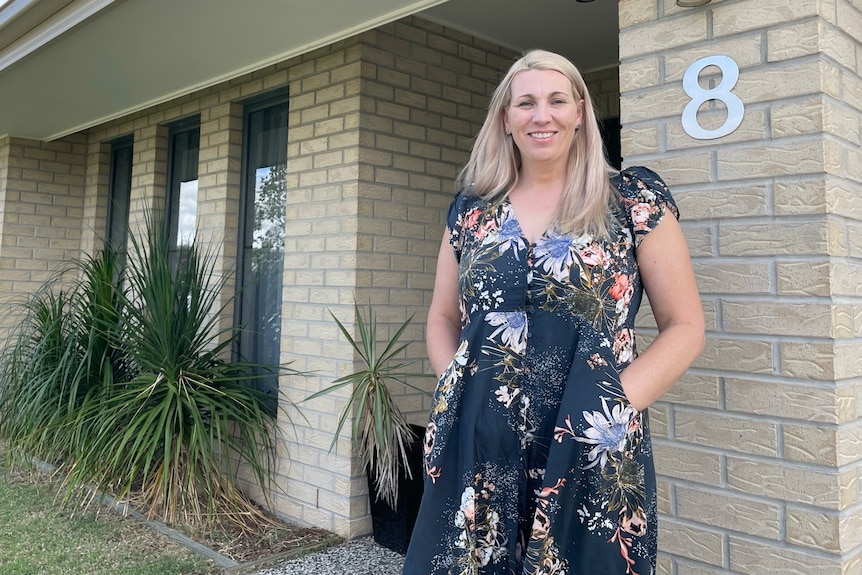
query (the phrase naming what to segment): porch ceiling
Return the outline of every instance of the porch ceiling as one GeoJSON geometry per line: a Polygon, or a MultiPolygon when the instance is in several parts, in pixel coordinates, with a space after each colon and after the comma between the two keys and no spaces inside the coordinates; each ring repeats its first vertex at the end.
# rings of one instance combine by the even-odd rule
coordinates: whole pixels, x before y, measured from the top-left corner
{"type": "Polygon", "coordinates": [[[265,66],[416,12],[428,19],[519,50],[532,47],[543,47],[569,55],[585,71],[617,64],[617,1],[603,0],[585,3],[568,0],[533,0],[529,3],[510,0],[177,0],[11,0],[0,9],[0,134],[48,141],[265,66]]]}

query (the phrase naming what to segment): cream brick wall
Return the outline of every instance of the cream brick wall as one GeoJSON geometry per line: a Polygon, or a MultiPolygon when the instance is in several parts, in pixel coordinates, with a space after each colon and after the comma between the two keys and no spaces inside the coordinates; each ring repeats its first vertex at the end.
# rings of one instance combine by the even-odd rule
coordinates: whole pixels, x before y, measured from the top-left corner
{"type": "MultiPolygon", "coordinates": [[[[291,71],[291,113],[288,155],[289,237],[295,249],[286,261],[290,278],[285,299],[285,353],[303,369],[315,370],[315,377],[304,379],[290,396],[297,400],[354,369],[351,350],[329,315],[330,310],[351,326],[353,302],[373,305],[383,334],[391,335],[412,314],[415,320],[405,334],[406,358],[417,360],[414,369],[428,373],[423,331],[446,210],[454,194],[454,177],[467,158],[473,135],[479,130],[488,96],[512,57],[493,45],[416,18],[407,18],[363,34],[340,50],[310,55],[291,71]]],[[[347,391],[337,396],[302,405],[308,423],[295,420],[296,439],[287,476],[302,489],[302,496],[289,501],[293,511],[350,537],[370,531],[367,489],[362,469],[356,469],[348,434],[343,432],[333,453],[327,450],[347,391]]],[[[399,403],[412,421],[424,426],[429,408],[428,396],[395,388],[399,403]]],[[[434,382],[428,379],[414,382],[430,390],[434,382]]]]}
{"type": "MultiPolygon", "coordinates": [[[[20,300],[35,292],[47,279],[71,260],[80,256],[80,226],[84,202],[86,139],[81,135],[74,135],[51,142],[43,142],[7,137],[0,139],[0,300],[5,310],[15,310],[9,300],[20,300]]],[[[17,319],[4,311],[0,323],[0,336],[17,319]]]]}
{"type": "MultiPolygon", "coordinates": [[[[356,37],[89,130],[86,135],[86,193],[81,227],[82,245],[92,250],[106,224],[110,142],[126,135],[134,136],[131,225],[139,225],[144,208],[163,205],[167,180],[169,124],[197,115],[201,121],[198,217],[203,233],[221,244],[219,269],[232,272],[238,232],[242,134],[242,100],[276,88],[290,91],[288,139],[288,197],[283,305],[282,359],[298,369],[314,372],[308,377],[285,378],[281,383],[280,433],[278,483],[271,495],[275,511],[291,520],[326,527],[350,538],[371,530],[364,470],[357,468],[347,428],[331,453],[329,447],[346,393],[290,407],[355,367],[353,353],[329,314],[330,310],[352,329],[352,302],[373,304],[384,336],[414,313],[415,318],[403,341],[411,342],[405,358],[417,360],[415,369],[429,374],[423,333],[446,210],[454,194],[454,178],[463,164],[484,115],[488,96],[514,55],[488,43],[416,18],[407,18],[356,37]]],[[[399,403],[414,423],[425,424],[430,401],[424,394],[395,389],[399,403]]],[[[430,391],[434,381],[416,379],[430,391]]]]}
{"type": "MultiPolygon", "coordinates": [[[[862,504],[859,487],[862,464],[859,367],[862,354],[858,239],[862,182],[858,169],[862,104],[859,97],[862,5],[844,0],[715,0],[703,8],[682,9],[672,0],[624,0],[620,1],[621,107],[625,163],[650,165],[666,178],[678,200],[708,321],[708,345],[692,369],[653,411],[662,510],[659,572],[668,574],[859,573],[862,568],[862,504]],[[716,140],[694,140],[683,131],[680,118],[688,97],[680,86],[683,73],[694,60],[713,54],[729,55],[740,65],[740,78],[733,91],[745,104],[745,119],[734,133],[716,140]]],[[[713,103],[698,115],[705,126],[723,122],[722,107],[713,103]]],[[[648,312],[641,320],[647,340],[652,334],[648,312]]]]}

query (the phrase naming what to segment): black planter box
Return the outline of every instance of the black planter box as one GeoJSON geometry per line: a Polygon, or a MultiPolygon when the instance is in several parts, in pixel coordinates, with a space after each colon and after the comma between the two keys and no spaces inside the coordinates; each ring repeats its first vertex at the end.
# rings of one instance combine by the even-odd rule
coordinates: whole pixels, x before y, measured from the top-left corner
{"type": "Polygon", "coordinates": [[[408,477],[403,469],[399,476],[399,492],[395,510],[384,500],[376,500],[374,480],[369,473],[369,485],[374,541],[380,545],[401,554],[405,554],[413,531],[424,487],[423,451],[422,447],[424,428],[411,424],[411,429],[417,438],[408,446],[407,453],[412,477],[408,477]]]}

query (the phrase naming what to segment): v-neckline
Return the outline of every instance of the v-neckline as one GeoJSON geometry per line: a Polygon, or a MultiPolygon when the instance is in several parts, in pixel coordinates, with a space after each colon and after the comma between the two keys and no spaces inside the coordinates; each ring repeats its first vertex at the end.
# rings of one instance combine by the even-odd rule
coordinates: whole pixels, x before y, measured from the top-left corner
{"type": "Polygon", "coordinates": [[[507,206],[510,212],[510,216],[516,223],[520,232],[520,237],[525,240],[529,247],[535,247],[539,241],[547,237],[550,230],[553,224],[551,221],[539,234],[534,241],[530,240],[525,231],[518,216],[515,208],[511,201],[510,197],[507,194],[504,200],[504,206],[507,206]]]}

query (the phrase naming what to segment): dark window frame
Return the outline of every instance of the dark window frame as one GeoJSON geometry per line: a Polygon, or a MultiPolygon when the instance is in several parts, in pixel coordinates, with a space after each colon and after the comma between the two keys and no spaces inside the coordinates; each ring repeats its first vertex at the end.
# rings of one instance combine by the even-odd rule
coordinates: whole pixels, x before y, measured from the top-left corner
{"type": "MultiPolygon", "coordinates": [[[[255,191],[255,168],[251,167],[252,149],[254,144],[250,118],[254,115],[266,110],[284,106],[285,117],[284,140],[278,144],[278,153],[287,164],[287,115],[289,111],[289,94],[286,87],[259,97],[243,101],[243,122],[239,213],[237,236],[237,287],[234,312],[234,324],[240,328],[239,334],[234,350],[234,358],[240,361],[248,360],[257,363],[261,362],[260,350],[252,343],[252,354],[246,353],[250,346],[247,338],[256,339],[257,334],[247,330],[250,321],[254,321],[256,327],[259,320],[252,309],[256,310],[257,301],[254,306],[249,305],[249,292],[251,288],[250,273],[247,251],[253,248],[249,243],[249,232],[254,229],[255,191]]],[[[278,378],[276,374],[272,378],[266,377],[257,382],[255,386],[273,397],[272,409],[277,405],[278,387],[278,378]]],[[[283,289],[283,275],[280,283],[283,289]]]]}
{"type": "Polygon", "coordinates": [[[199,179],[200,123],[200,116],[196,115],[191,117],[169,124],[168,144],[167,187],[165,198],[164,231],[167,235],[172,251],[176,253],[179,249],[177,241],[180,195],[180,186],[191,167],[194,167],[195,179],[199,179]],[[178,140],[183,136],[197,145],[193,148],[185,147],[185,151],[193,151],[193,157],[186,157],[183,166],[176,166],[176,156],[178,152],[178,140]]]}
{"type": "Polygon", "coordinates": [[[134,138],[132,134],[109,142],[110,148],[108,187],[108,203],[106,216],[105,243],[121,253],[126,251],[128,239],[128,229],[131,199],[132,177],[134,162],[134,138]],[[126,153],[128,157],[128,164],[124,166],[121,174],[119,163],[126,153]],[[117,178],[121,176],[125,178],[125,184],[121,192],[118,188],[120,183],[117,178]],[[117,200],[122,192],[122,206],[117,200]],[[123,210],[124,214],[118,215],[117,210],[123,210]]]}

